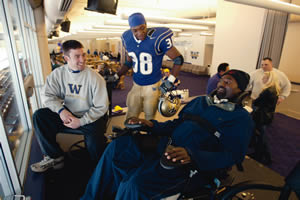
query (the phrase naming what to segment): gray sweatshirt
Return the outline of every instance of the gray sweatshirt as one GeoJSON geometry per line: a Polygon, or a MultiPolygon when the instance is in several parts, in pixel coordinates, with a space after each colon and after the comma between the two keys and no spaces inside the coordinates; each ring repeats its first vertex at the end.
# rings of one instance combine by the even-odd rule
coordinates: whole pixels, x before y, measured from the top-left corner
{"type": "Polygon", "coordinates": [[[60,110],[65,106],[76,116],[80,118],[80,125],[82,126],[94,122],[102,116],[107,113],[108,107],[108,98],[106,86],[106,83],[102,76],[93,70],[91,68],[87,67],[82,71],[76,73],[71,70],[67,64],[56,69],[48,76],[45,84],[43,88],[41,96],[43,105],[48,108],[54,112],[58,112],[60,110]]]}

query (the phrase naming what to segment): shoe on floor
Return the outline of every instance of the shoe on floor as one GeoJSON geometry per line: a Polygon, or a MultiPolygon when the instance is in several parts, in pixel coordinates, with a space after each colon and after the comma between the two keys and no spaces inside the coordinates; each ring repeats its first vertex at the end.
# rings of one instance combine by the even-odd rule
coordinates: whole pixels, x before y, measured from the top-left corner
{"type": "Polygon", "coordinates": [[[51,158],[48,156],[44,156],[44,159],[39,162],[35,163],[30,166],[32,171],[37,172],[44,172],[51,168],[56,169],[61,169],[64,165],[64,157],[62,156],[55,159],[51,158]]]}

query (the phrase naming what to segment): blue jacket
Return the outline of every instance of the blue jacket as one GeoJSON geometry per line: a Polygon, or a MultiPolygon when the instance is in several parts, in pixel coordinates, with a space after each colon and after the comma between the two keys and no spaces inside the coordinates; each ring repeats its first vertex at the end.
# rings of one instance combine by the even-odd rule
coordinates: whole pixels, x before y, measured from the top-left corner
{"type": "MultiPolygon", "coordinates": [[[[162,123],[155,121],[153,121],[155,125],[151,134],[171,136],[173,146],[180,146],[186,149],[199,170],[212,170],[229,167],[242,161],[247,151],[253,128],[253,123],[248,111],[237,105],[233,111],[227,111],[220,108],[213,104],[209,105],[208,97],[201,96],[195,99],[184,107],[182,111],[179,114],[179,119],[162,123]],[[202,127],[195,121],[184,121],[179,123],[184,113],[187,113],[199,116],[207,120],[221,133],[220,144],[218,142],[208,131],[208,130],[202,127]]],[[[158,150],[160,152],[164,151],[166,141],[162,140],[158,150]]]]}
{"type": "Polygon", "coordinates": [[[197,98],[185,106],[179,115],[178,119],[161,123],[153,120],[154,126],[150,134],[163,136],[161,139],[156,152],[151,153],[147,155],[141,152],[134,137],[130,136],[126,136],[120,137],[109,144],[101,158],[88,184],[84,195],[80,200],[98,200],[102,199],[133,200],[139,199],[143,200],[154,199],[160,199],[177,193],[186,188],[187,181],[189,178],[190,166],[200,172],[226,168],[242,161],[246,153],[252,132],[253,124],[248,112],[241,107],[237,106],[233,107],[232,111],[224,110],[222,106],[211,103],[208,97],[201,96],[197,98]],[[173,169],[165,169],[160,164],[160,160],[168,141],[168,137],[172,137],[172,145],[184,147],[188,152],[192,160],[192,164],[173,169]],[[219,142],[204,128],[194,121],[182,120],[183,113],[190,113],[194,115],[199,115],[209,121],[212,125],[216,127],[221,134],[219,142]]]}

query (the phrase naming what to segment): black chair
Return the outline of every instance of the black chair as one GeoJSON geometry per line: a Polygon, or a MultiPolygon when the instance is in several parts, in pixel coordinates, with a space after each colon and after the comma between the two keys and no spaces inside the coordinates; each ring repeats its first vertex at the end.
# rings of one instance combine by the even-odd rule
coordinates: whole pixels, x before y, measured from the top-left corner
{"type": "MultiPolygon", "coordinates": [[[[82,140],[80,140],[74,143],[69,147],[68,152],[69,157],[74,160],[79,160],[81,159],[77,156],[76,156],[75,152],[81,151],[82,153],[84,150],[84,153],[87,152],[86,144],[84,139],[82,140]]],[[[60,133],[73,134],[80,135],[84,135],[84,133],[79,129],[77,129],[65,128],[61,130],[60,133]]],[[[103,117],[105,118],[106,122],[105,128],[104,132],[106,132],[109,122],[110,124],[110,119],[108,115],[106,113],[103,117]]]]}
{"type": "MultiPolygon", "coordinates": [[[[244,191],[249,190],[257,189],[262,190],[276,191],[280,192],[280,196],[279,196],[278,200],[288,200],[292,191],[294,191],[299,200],[300,198],[300,161],[298,161],[298,162],[294,168],[285,179],[285,185],[281,186],[277,186],[270,184],[272,183],[253,181],[248,181],[242,182],[232,186],[230,186],[225,190],[227,191],[222,192],[218,199],[223,200],[227,200],[231,199],[239,194],[244,191]]],[[[244,193],[245,196],[248,193],[244,193]]]]}
{"type": "MultiPolygon", "coordinates": [[[[79,150],[87,151],[86,146],[84,138],[83,140],[80,140],[74,143],[69,147],[68,152],[67,152],[69,157],[74,160],[79,160],[79,159],[74,153],[74,151],[79,150]]],[[[69,134],[83,135],[83,132],[79,129],[64,128],[64,129],[59,132],[69,134]]]]}

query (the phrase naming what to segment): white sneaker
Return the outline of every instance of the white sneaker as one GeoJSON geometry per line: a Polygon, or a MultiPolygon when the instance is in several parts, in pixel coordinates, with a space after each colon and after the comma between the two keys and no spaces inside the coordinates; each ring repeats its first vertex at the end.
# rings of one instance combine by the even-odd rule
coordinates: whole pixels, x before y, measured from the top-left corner
{"type": "Polygon", "coordinates": [[[51,158],[48,156],[44,156],[44,159],[39,162],[35,163],[30,166],[32,171],[37,172],[44,172],[49,169],[52,168],[57,169],[61,169],[64,165],[64,157],[62,156],[55,159],[51,158]]]}

